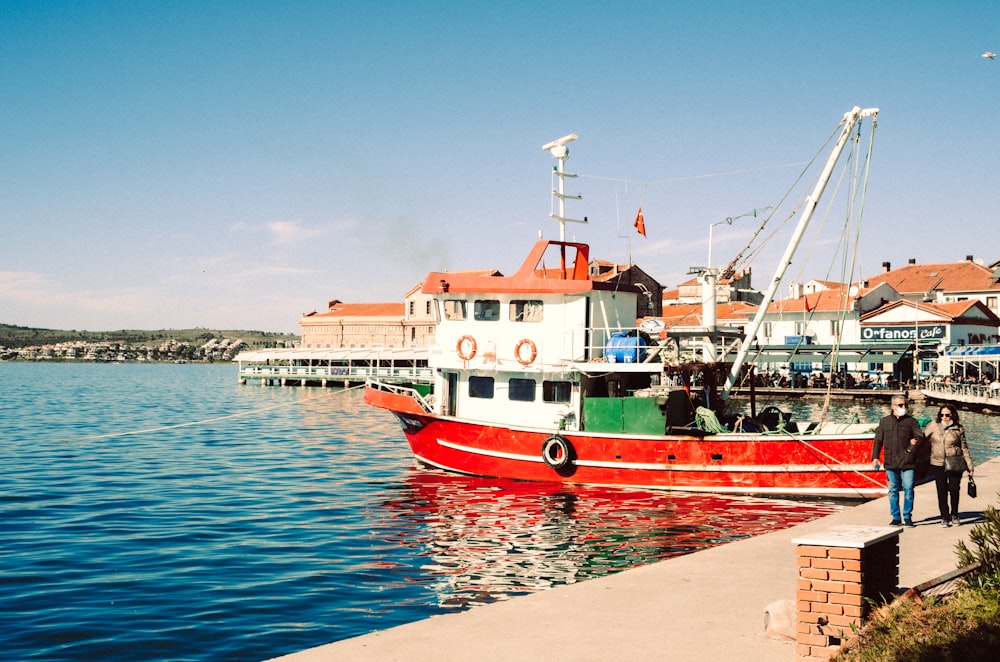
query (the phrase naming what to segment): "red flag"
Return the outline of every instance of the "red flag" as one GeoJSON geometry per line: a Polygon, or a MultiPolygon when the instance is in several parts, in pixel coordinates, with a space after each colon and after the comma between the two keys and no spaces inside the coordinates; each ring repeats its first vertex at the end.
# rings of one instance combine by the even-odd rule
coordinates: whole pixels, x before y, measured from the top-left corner
{"type": "Polygon", "coordinates": [[[641,207],[640,206],[637,216],[635,220],[634,226],[640,235],[646,237],[646,232],[644,223],[644,219],[641,207]]]}
{"type": "Polygon", "coordinates": [[[804,295],[803,297],[804,305],[805,312],[810,312],[808,297],[808,295],[804,295]]]}

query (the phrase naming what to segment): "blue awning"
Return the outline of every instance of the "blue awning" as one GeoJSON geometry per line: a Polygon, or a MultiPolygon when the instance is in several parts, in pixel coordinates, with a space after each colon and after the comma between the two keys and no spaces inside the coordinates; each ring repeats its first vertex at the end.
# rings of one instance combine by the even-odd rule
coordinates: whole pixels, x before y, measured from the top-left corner
{"type": "Polygon", "coordinates": [[[951,346],[946,348],[945,352],[945,356],[952,357],[975,357],[996,356],[1000,357],[1000,345],[980,345],[976,346],[951,346]]]}

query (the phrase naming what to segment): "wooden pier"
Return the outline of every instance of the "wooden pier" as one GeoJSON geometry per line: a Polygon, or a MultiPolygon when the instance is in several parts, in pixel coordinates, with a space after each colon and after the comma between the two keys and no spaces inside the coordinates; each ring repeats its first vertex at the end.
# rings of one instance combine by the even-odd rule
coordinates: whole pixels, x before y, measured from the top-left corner
{"type": "Polygon", "coordinates": [[[364,383],[367,379],[377,377],[383,381],[401,384],[429,384],[434,376],[427,364],[428,349],[424,347],[405,348],[393,347],[377,348],[305,349],[268,349],[242,352],[234,360],[239,366],[239,383],[244,384],[259,384],[265,386],[298,386],[347,387],[364,383]]]}
{"type": "MultiPolygon", "coordinates": [[[[918,389],[892,388],[840,389],[834,388],[829,390],[829,399],[841,401],[845,400],[876,401],[889,402],[893,396],[900,395],[914,401],[923,401],[923,394],[918,389]]],[[[754,391],[758,399],[810,400],[825,399],[828,391],[826,387],[755,387],[754,391]]],[[[734,390],[731,397],[746,399],[750,398],[750,389],[744,386],[738,390],[734,390]]]]}
{"type": "Polygon", "coordinates": [[[986,414],[1000,414],[1000,388],[995,388],[991,385],[969,384],[930,384],[923,389],[922,393],[928,401],[937,404],[952,404],[962,409],[979,411],[986,414]]]}

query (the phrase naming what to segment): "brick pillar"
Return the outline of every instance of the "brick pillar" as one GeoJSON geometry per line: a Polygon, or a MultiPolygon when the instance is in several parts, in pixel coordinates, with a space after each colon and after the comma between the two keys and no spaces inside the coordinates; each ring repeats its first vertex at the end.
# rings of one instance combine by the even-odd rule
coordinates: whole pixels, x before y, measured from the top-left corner
{"type": "Polygon", "coordinates": [[[898,586],[899,527],[838,526],[824,532],[792,540],[797,546],[798,577],[796,595],[797,613],[796,638],[798,659],[829,659],[866,621],[873,603],[877,605],[890,601],[896,594],[898,586]]]}

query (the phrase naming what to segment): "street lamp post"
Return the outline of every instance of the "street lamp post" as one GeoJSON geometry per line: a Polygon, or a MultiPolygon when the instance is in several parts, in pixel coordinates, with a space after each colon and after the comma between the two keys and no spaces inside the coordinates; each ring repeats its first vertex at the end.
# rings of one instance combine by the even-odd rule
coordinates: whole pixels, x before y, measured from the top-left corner
{"type": "Polygon", "coordinates": [[[766,206],[761,208],[755,208],[745,213],[735,216],[727,217],[717,222],[710,224],[708,248],[708,268],[712,269],[712,255],[713,233],[715,226],[723,224],[732,225],[735,220],[749,216],[757,217],[757,215],[773,208],[770,206],[766,206]]]}
{"type": "Polygon", "coordinates": [[[755,216],[773,207],[768,206],[760,208],[755,208],[743,214],[728,217],[709,225],[708,262],[705,268],[695,268],[691,271],[699,273],[702,284],[702,324],[709,330],[709,335],[704,344],[703,352],[705,361],[710,362],[716,361],[715,343],[718,329],[716,303],[717,305],[717,283],[719,271],[712,266],[712,248],[714,227],[721,224],[732,225],[735,220],[748,216],[755,216]]]}

